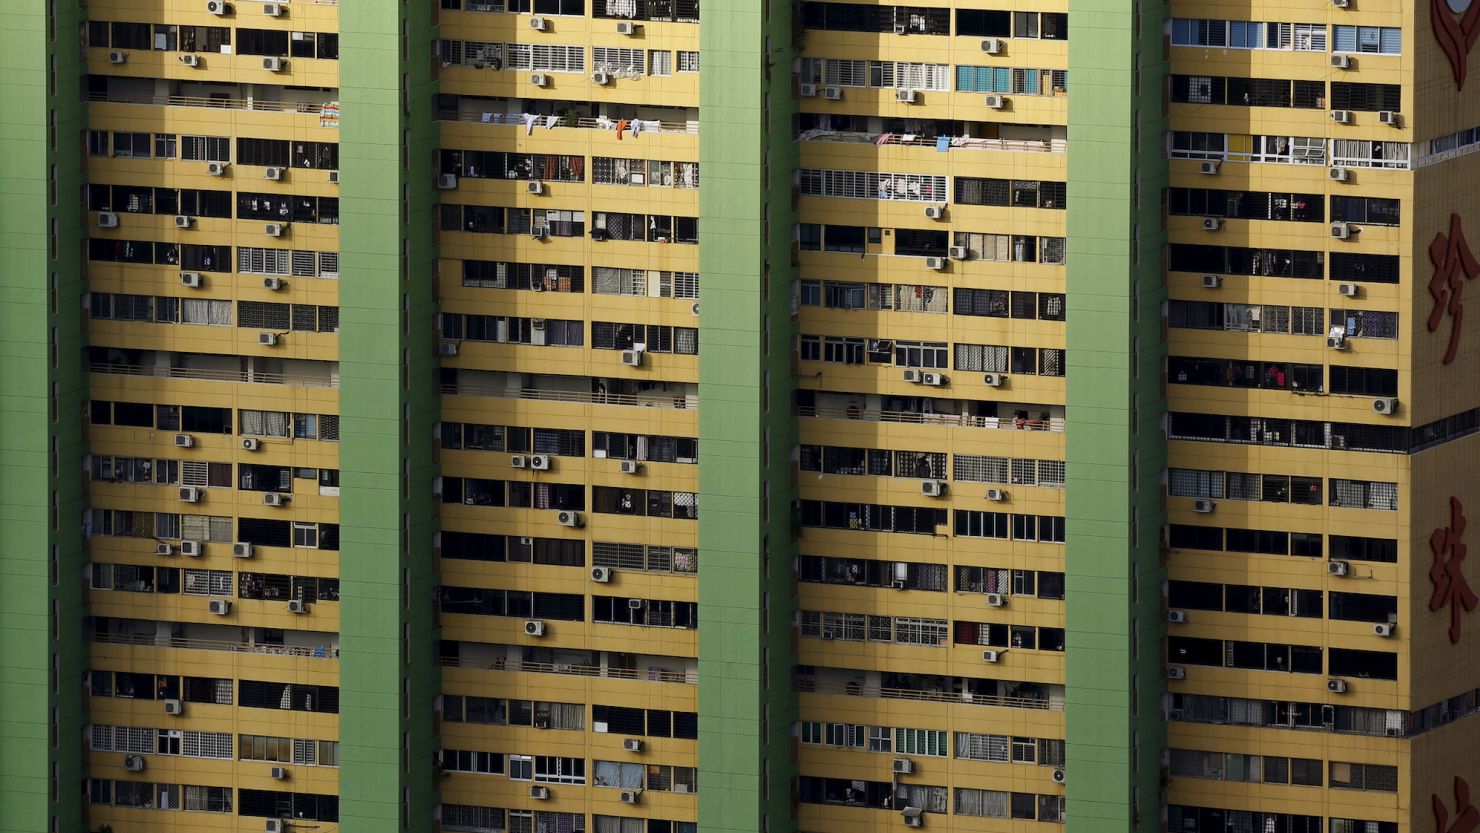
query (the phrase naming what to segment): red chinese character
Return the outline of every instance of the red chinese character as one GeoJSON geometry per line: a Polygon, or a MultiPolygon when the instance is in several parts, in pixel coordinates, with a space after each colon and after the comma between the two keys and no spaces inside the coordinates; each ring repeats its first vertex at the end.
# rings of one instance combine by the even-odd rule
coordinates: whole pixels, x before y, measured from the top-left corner
{"type": "Polygon", "coordinates": [[[1448,527],[1435,530],[1430,539],[1430,547],[1434,554],[1434,562],[1428,574],[1435,588],[1429,604],[1430,611],[1437,611],[1449,605],[1451,621],[1448,633],[1452,644],[1457,644],[1461,634],[1461,607],[1466,612],[1473,611],[1480,600],[1470,587],[1462,572],[1462,564],[1467,554],[1467,547],[1462,540],[1467,524],[1460,501],[1452,496],[1450,500],[1451,516],[1448,527]]]}
{"type": "Polygon", "coordinates": [[[1470,250],[1463,234],[1459,216],[1452,214],[1449,234],[1439,233],[1430,244],[1429,252],[1435,271],[1428,288],[1433,300],[1433,307],[1427,320],[1427,327],[1430,332],[1436,332],[1446,313],[1453,319],[1443,364],[1450,364],[1457,355],[1463,316],[1461,297],[1464,281],[1480,275],[1480,264],[1470,250]]]}
{"type": "Polygon", "coordinates": [[[1480,4],[1469,0],[1431,0],[1431,24],[1436,39],[1449,60],[1457,89],[1462,91],[1467,75],[1468,54],[1480,36],[1480,4]]]}
{"type": "Polygon", "coordinates": [[[1449,813],[1444,801],[1436,794],[1430,794],[1435,817],[1437,833],[1472,833],[1480,827],[1480,812],[1471,802],[1469,785],[1463,778],[1456,776],[1454,780],[1454,788],[1457,817],[1452,827],[1448,825],[1449,813]]]}

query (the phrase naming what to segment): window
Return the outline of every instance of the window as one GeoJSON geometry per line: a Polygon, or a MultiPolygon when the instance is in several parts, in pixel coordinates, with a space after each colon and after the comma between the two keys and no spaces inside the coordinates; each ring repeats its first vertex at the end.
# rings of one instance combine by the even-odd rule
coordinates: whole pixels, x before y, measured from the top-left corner
{"type": "Polygon", "coordinates": [[[680,50],[678,53],[678,72],[698,72],[700,68],[700,53],[697,51],[684,51],[680,50]]]}
{"type": "Polygon", "coordinates": [[[1402,30],[1398,28],[1367,26],[1337,25],[1334,28],[1334,42],[1332,51],[1340,53],[1401,54],[1402,30]]]}

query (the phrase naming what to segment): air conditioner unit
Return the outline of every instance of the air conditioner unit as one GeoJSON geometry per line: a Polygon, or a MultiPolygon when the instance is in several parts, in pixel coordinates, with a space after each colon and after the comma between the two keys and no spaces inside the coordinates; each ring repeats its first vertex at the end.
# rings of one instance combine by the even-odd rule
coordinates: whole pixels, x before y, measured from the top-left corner
{"type": "Polygon", "coordinates": [[[198,557],[202,555],[203,551],[203,545],[201,541],[187,540],[182,540],[179,546],[180,552],[182,555],[190,557],[198,557]]]}
{"type": "Polygon", "coordinates": [[[1001,54],[1005,49],[1006,43],[1004,39],[998,38],[988,38],[981,41],[981,49],[985,54],[996,55],[1001,54]]]}
{"type": "Polygon", "coordinates": [[[1379,111],[1379,122],[1384,125],[1395,127],[1400,127],[1402,119],[1401,114],[1393,111],[1379,111]]]}
{"type": "Polygon", "coordinates": [[[946,210],[944,206],[931,205],[924,208],[924,215],[927,219],[936,220],[940,220],[944,218],[946,210]]]}
{"type": "Polygon", "coordinates": [[[181,285],[191,288],[200,288],[203,284],[203,279],[201,274],[196,272],[182,272],[180,275],[180,281],[181,285]]]}
{"type": "Polygon", "coordinates": [[[919,828],[923,827],[923,811],[919,808],[908,806],[901,810],[904,826],[914,828],[919,828]]]}
{"type": "Polygon", "coordinates": [[[224,0],[207,0],[205,6],[207,13],[218,15],[224,15],[229,13],[230,8],[224,0]]]}
{"type": "Polygon", "coordinates": [[[903,372],[903,381],[913,383],[919,383],[921,378],[921,371],[917,369],[905,369],[903,372]]]}
{"type": "Polygon", "coordinates": [[[257,438],[244,438],[241,442],[241,446],[244,451],[257,451],[260,447],[260,440],[257,438]]]}
{"type": "Polygon", "coordinates": [[[271,767],[269,774],[272,779],[277,780],[284,780],[288,779],[289,775],[288,769],[285,767],[271,767]]]}
{"type": "Polygon", "coordinates": [[[1006,595],[1001,593],[987,593],[985,596],[987,605],[993,607],[1005,607],[1007,600],[1006,595]]]}
{"type": "Polygon", "coordinates": [[[968,247],[962,246],[951,246],[948,250],[949,257],[956,260],[968,260],[970,252],[968,247]]]}
{"type": "Polygon", "coordinates": [[[164,706],[164,710],[167,715],[179,715],[183,714],[183,705],[181,700],[175,699],[167,699],[163,701],[164,706]]]}
{"type": "Polygon", "coordinates": [[[556,513],[556,520],[557,524],[568,527],[577,528],[582,527],[582,519],[578,512],[571,510],[561,510],[556,513]]]}
{"type": "Polygon", "coordinates": [[[280,819],[265,819],[265,833],[286,833],[284,821],[280,819]]]}
{"type": "Polygon", "coordinates": [[[591,581],[598,583],[610,583],[613,573],[610,567],[597,566],[592,568],[590,574],[591,581]]]}
{"type": "Polygon", "coordinates": [[[530,237],[535,240],[543,240],[548,238],[549,234],[548,227],[543,226],[532,227],[530,231],[530,237]]]}
{"type": "Polygon", "coordinates": [[[456,174],[439,174],[437,178],[437,188],[440,190],[455,190],[458,186],[458,178],[456,174]]]}
{"type": "Polygon", "coordinates": [[[893,30],[894,34],[899,35],[903,35],[908,33],[907,25],[903,23],[894,23],[893,30]]]}
{"type": "Polygon", "coordinates": [[[530,83],[534,86],[542,88],[547,86],[549,83],[549,76],[545,73],[534,73],[530,75],[530,83]]]}
{"type": "Polygon", "coordinates": [[[299,614],[306,614],[308,611],[308,604],[302,599],[292,599],[288,601],[287,608],[290,613],[299,614]]]}
{"type": "Polygon", "coordinates": [[[913,761],[907,758],[894,758],[892,762],[892,774],[907,775],[913,774],[914,770],[913,761]]]}
{"type": "Polygon", "coordinates": [[[987,650],[982,652],[982,660],[989,663],[998,663],[1001,658],[1001,652],[996,650],[987,650]]]}
{"type": "Polygon", "coordinates": [[[258,334],[258,344],[262,346],[277,346],[279,339],[278,333],[263,332],[258,334]]]}
{"type": "Polygon", "coordinates": [[[986,373],[983,377],[983,384],[989,387],[996,388],[1002,387],[1006,382],[1008,378],[1006,374],[996,373],[986,373]]]}
{"type": "Polygon", "coordinates": [[[545,787],[535,786],[529,788],[529,797],[541,801],[547,801],[550,797],[550,787],[545,787]]]}
{"type": "Polygon", "coordinates": [[[843,99],[843,88],[839,86],[827,86],[824,90],[824,97],[828,100],[838,101],[843,99]]]}
{"type": "Polygon", "coordinates": [[[268,492],[263,495],[263,506],[282,507],[287,505],[290,500],[289,496],[280,493],[268,492]]]}
{"type": "Polygon", "coordinates": [[[1345,680],[1337,678],[1332,678],[1327,680],[1327,688],[1329,692],[1336,693],[1345,693],[1348,689],[1348,685],[1345,680]]]}
{"type": "Polygon", "coordinates": [[[537,31],[546,31],[549,27],[549,23],[545,18],[536,16],[530,18],[529,23],[530,28],[537,31]]]}
{"type": "Polygon", "coordinates": [[[1215,510],[1216,506],[1214,501],[1206,499],[1196,499],[1193,503],[1193,511],[1199,513],[1211,513],[1215,510]]]}
{"type": "Polygon", "coordinates": [[[616,24],[615,32],[620,35],[631,36],[635,35],[640,27],[640,25],[633,22],[621,21],[616,24]]]}
{"type": "Polygon", "coordinates": [[[990,488],[986,490],[985,496],[987,500],[995,502],[1001,502],[1006,500],[1008,496],[1007,492],[999,488],[990,488]]]}
{"type": "Polygon", "coordinates": [[[1345,561],[1335,560],[1327,562],[1327,574],[1331,576],[1342,577],[1350,576],[1350,563],[1345,561]]]}
{"type": "Polygon", "coordinates": [[[1354,283],[1339,283],[1337,289],[1338,293],[1343,296],[1355,298],[1359,296],[1360,288],[1358,284],[1354,283]]]}
{"type": "Polygon", "coordinates": [[[180,501],[188,503],[196,503],[201,500],[202,492],[199,486],[185,486],[178,489],[178,496],[180,501]]]}
{"type": "Polygon", "coordinates": [[[330,184],[338,184],[340,181],[340,170],[331,170],[327,172],[327,179],[330,184]]]}
{"type": "Polygon", "coordinates": [[[253,544],[249,542],[236,542],[232,544],[232,556],[238,558],[251,558],[253,554],[253,544]]]}
{"type": "Polygon", "coordinates": [[[625,474],[639,474],[642,469],[642,465],[639,461],[624,460],[619,463],[619,472],[625,474]]]}
{"type": "Polygon", "coordinates": [[[630,610],[641,610],[644,606],[644,602],[642,599],[632,598],[627,600],[627,605],[630,610]]]}
{"type": "Polygon", "coordinates": [[[545,636],[545,623],[537,619],[526,619],[524,622],[524,636],[545,636]]]}
{"type": "Polygon", "coordinates": [[[145,758],[140,755],[125,755],[123,761],[123,766],[126,771],[133,772],[141,772],[145,770],[146,765],[145,758]]]}
{"type": "Polygon", "coordinates": [[[895,579],[890,581],[890,589],[901,590],[907,589],[907,581],[900,579],[895,579]]]}
{"type": "Polygon", "coordinates": [[[933,372],[922,372],[920,376],[920,383],[924,385],[933,386],[942,386],[946,384],[948,379],[944,374],[933,372]]]}
{"type": "Polygon", "coordinates": [[[1394,635],[1396,625],[1388,623],[1378,623],[1373,625],[1373,634],[1380,637],[1390,637],[1394,635]]]}
{"type": "Polygon", "coordinates": [[[1201,162],[1199,167],[1200,173],[1207,175],[1214,175],[1218,174],[1221,166],[1221,162],[1213,160],[1201,162]]]}
{"type": "Polygon", "coordinates": [[[818,93],[818,86],[815,84],[810,84],[804,83],[799,85],[799,97],[816,97],[818,93]]]}
{"type": "Polygon", "coordinates": [[[691,306],[691,314],[695,316],[700,315],[700,306],[697,302],[691,306]]]}
{"type": "Polygon", "coordinates": [[[526,191],[530,194],[539,195],[544,193],[544,182],[536,180],[531,180],[526,183],[526,191]]]}
{"type": "Polygon", "coordinates": [[[186,54],[178,56],[180,62],[187,67],[198,67],[202,64],[198,55],[192,54],[186,54]]]}
{"type": "Polygon", "coordinates": [[[1349,239],[1360,231],[1360,227],[1344,221],[1332,222],[1330,229],[1331,237],[1344,240],[1349,239]]]}
{"type": "Polygon", "coordinates": [[[97,223],[100,228],[117,228],[119,225],[119,219],[116,213],[109,211],[99,211],[97,218],[97,223]]]}
{"type": "Polygon", "coordinates": [[[639,752],[643,751],[643,740],[636,738],[628,738],[623,740],[623,749],[628,752],[639,752]]]}
{"type": "Polygon", "coordinates": [[[194,221],[193,218],[187,215],[175,215],[174,222],[176,227],[182,229],[187,229],[191,227],[194,221]]]}
{"type": "Polygon", "coordinates": [[[168,543],[161,542],[156,544],[155,554],[159,556],[168,556],[174,554],[174,547],[168,543]]]}
{"type": "Polygon", "coordinates": [[[917,91],[912,89],[896,89],[896,100],[900,103],[914,104],[917,100],[917,91]]]}
{"type": "Polygon", "coordinates": [[[1207,231],[1218,231],[1222,226],[1224,221],[1220,218],[1214,217],[1204,217],[1202,220],[1202,228],[1207,231]]]}
{"type": "Polygon", "coordinates": [[[1183,666],[1175,665],[1168,665],[1166,668],[1166,678],[1173,680],[1181,680],[1186,678],[1186,671],[1183,666]]]}
{"type": "Polygon", "coordinates": [[[231,601],[220,599],[209,600],[208,609],[210,613],[223,616],[229,614],[231,610],[231,601]]]}
{"type": "Polygon", "coordinates": [[[1181,624],[1187,623],[1188,619],[1186,612],[1182,610],[1168,610],[1168,620],[1170,623],[1181,624]]]}
{"type": "Polygon", "coordinates": [[[1392,397],[1385,397],[1383,398],[1377,398],[1372,401],[1373,412],[1384,415],[1394,415],[1399,404],[1397,399],[1392,397]]]}
{"type": "Polygon", "coordinates": [[[1343,54],[1332,54],[1329,63],[1332,68],[1347,70],[1354,68],[1355,64],[1355,60],[1352,56],[1343,54]]]}
{"type": "Polygon", "coordinates": [[[273,291],[280,291],[285,285],[283,279],[278,277],[268,277],[263,279],[263,287],[268,290],[273,291]]]}
{"type": "Polygon", "coordinates": [[[1066,783],[1066,771],[1060,767],[1053,770],[1052,777],[1054,783],[1062,785],[1066,783]]]}
{"type": "Polygon", "coordinates": [[[984,106],[989,109],[1000,110],[1006,106],[1006,97],[996,94],[985,95],[984,102],[984,106]]]}
{"type": "Polygon", "coordinates": [[[621,361],[623,365],[634,367],[642,366],[644,350],[631,349],[621,351],[621,361]]]}
{"type": "Polygon", "coordinates": [[[928,269],[939,271],[946,269],[947,259],[939,257],[926,257],[924,266],[928,269]]]}
{"type": "Polygon", "coordinates": [[[636,805],[638,803],[640,793],[635,790],[622,790],[619,795],[619,799],[623,803],[636,805]]]}
{"type": "Polygon", "coordinates": [[[598,70],[593,73],[591,77],[592,82],[599,86],[604,86],[610,84],[612,80],[611,74],[605,71],[598,70]]]}
{"type": "Polygon", "coordinates": [[[272,223],[264,225],[264,232],[267,236],[274,237],[281,237],[285,235],[288,228],[288,224],[272,223]]]}
{"type": "Polygon", "coordinates": [[[1221,287],[1223,280],[1222,276],[1214,275],[1204,275],[1202,278],[1202,284],[1203,288],[1215,289],[1221,287]]]}
{"type": "Polygon", "coordinates": [[[945,481],[932,480],[925,480],[920,482],[920,492],[922,496],[939,497],[943,496],[947,493],[948,485],[945,481]]]}
{"type": "Polygon", "coordinates": [[[1327,341],[1328,348],[1339,350],[1345,350],[1348,346],[1346,340],[1346,329],[1342,326],[1335,326],[1330,328],[1327,341]]]}
{"type": "Polygon", "coordinates": [[[1349,124],[1352,120],[1352,112],[1348,110],[1333,110],[1329,112],[1333,121],[1339,124],[1349,124]]]}
{"type": "Polygon", "coordinates": [[[459,345],[454,342],[441,342],[438,346],[438,356],[454,357],[459,354],[459,345]]]}
{"type": "Polygon", "coordinates": [[[174,434],[174,446],[182,448],[191,448],[194,444],[193,436],[188,434],[174,434]]]}
{"type": "Polygon", "coordinates": [[[1328,176],[1332,181],[1341,182],[1348,182],[1351,178],[1351,171],[1343,167],[1331,167],[1328,171],[1328,176]]]}
{"type": "Polygon", "coordinates": [[[206,168],[207,174],[213,176],[223,176],[229,164],[225,162],[209,162],[206,168]]]}
{"type": "Polygon", "coordinates": [[[273,181],[281,181],[284,171],[284,169],[280,167],[268,167],[264,169],[264,175],[265,179],[273,181]]]}
{"type": "Polygon", "coordinates": [[[108,60],[110,64],[123,64],[126,62],[127,58],[126,54],[121,51],[110,51],[108,54],[108,60]]]}
{"type": "Polygon", "coordinates": [[[551,459],[549,455],[541,454],[536,454],[529,457],[530,468],[536,470],[549,470],[551,467],[551,459]]]}
{"type": "Polygon", "coordinates": [[[521,469],[528,467],[528,457],[525,455],[512,455],[510,461],[511,467],[521,469]]]}
{"type": "Polygon", "coordinates": [[[1350,0],[1331,0],[1333,7],[1340,8],[1349,8],[1350,4],[1350,0]]]}
{"type": "Polygon", "coordinates": [[[267,71],[274,72],[279,72],[284,69],[285,63],[283,58],[276,56],[269,56],[262,59],[262,68],[267,71]]]}

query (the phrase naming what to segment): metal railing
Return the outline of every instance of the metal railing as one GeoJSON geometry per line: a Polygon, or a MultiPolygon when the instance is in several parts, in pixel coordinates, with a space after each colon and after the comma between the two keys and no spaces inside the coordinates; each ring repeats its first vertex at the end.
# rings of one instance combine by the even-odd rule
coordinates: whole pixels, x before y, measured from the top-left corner
{"type": "Polygon", "coordinates": [[[678,672],[655,668],[645,669],[628,669],[583,665],[521,661],[494,660],[489,662],[477,662],[452,658],[444,658],[441,665],[448,667],[509,672],[541,673],[640,681],[698,684],[698,672],[678,672]]]}
{"type": "Polygon", "coordinates": [[[1061,711],[1065,708],[1063,702],[1049,699],[972,694],[968,693],[891,688],[842,683],[820,683],[812,679],[800,678],[795,681],[796,690],[801,693],[853,696],[976,705],[1037,710],[1061,711]]]}
{"type": "Polygon", "coordinates": [[[1065,428],[1065,418],[1053,417],[1049,419],[1023,419],[1004,417],[984,417],[965,415],[911,412],[867,409],[800,406],[796,410],[798,416],[826,419],[844,419],[857,421],[923,424],[1003,430],[1015,430],[1063,432],[1065,428]]]}
{"type": "Polygon", "coordinates": [[[88,366],[89,373],[110,375],[251,383],[310,387],[339,388],[339,380],[333,377],[313,377],[251,371],[225,371],[198,369],[98,363],[93,363],[88,366]]]}
{"type": "Polygon", "coordinates": [[[320,114],[330,102],[320,103],[221,98],[171,95],[164,96],[127,95],[93,92],[88,97],[88,102],[179,107],[188,107],[310,114],[320,114]]]}
{"type": "Polygon", "coordinates": [[[338,649],[331,646],[322,646],[314,648],[269,644],[228,642],[178,637],[163,638],[145,635],[94,634],[92,642],[96,643],[158,648],[171,648],[325,659],[338,659],[338,649]]]}
{"type": "MultiPolygon", "coordinates": [[[[490,113],[467,113],[445,110],[438,113],[438,121],[479,123],[523,128],[527,126],[540,131],[548,129],[547,116],[539,115],[531,126],[527,123],[525,114],[490,113]]],[[[641,132],[650,132],[698,135],[700,123],[696,120],[681,122],[650,120],[636,120],[641,122],[641,132]]],[[[601,130],[612,131],[618,120],[560,116],[554,128],[601,130]]],[[[628,132],[632,128],[629,120],[628,132]]]]}
{"type": "Polygon", "coordinates": [[[464,395],[497,398],[607,405],[615,405],[693,410],[699,407],[698,395],[648,394],[639,395],[517,388],[517,389],[445,384],[441,387],[443,395],[464,395]]]}
{"type": "MultiPolygon", "coordinates": [[[[879,133],[823,129],[819,128],[806,131],[799,135],[798,140],[883,146],[936,147],[939,138],[909,134],[879,133]]],[[[994,138],[950,137],[950,150],[978,150],[1003,152],[1052,153],[1066,153],[1067,141],[1063,139],[1017,140],[994,138]]]]}

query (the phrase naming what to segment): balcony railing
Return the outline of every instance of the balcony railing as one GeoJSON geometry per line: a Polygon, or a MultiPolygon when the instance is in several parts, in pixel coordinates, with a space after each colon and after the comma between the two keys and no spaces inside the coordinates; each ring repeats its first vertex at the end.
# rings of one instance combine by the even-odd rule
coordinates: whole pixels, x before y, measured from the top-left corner
{"type": "Polygon", "coordinates": [[[812,679],[800,678],[795,683],[797,692],[814,694],[855,696],[871,698],[896,699],[1038,710],[1061,711],[1065,708],[1062,702],[1046,699],[973,694],[969,693],[890,688],[842,683],[822,683],[812,679]]]}
{"type": "MultiPolygon", "coordinates": [[[[818,128],[800,133],[799,141],[813,141],[837,143],[868,144],[883,146],[937,147],[939,138],[907,134],[831,130],[818,128]]],[[[1024,140],[960,137],[948,137],[951,150],[979,150],[1005,152],[1050,153],[1064,153],[1067,149],[1067,141],[1062,139],[1024,140]]]]}
{"type": "Polygon", "coordinates": [[[327,107],[332,107],[331,102],[318,103],[251,99],[239,99],[174,95],[162,96],[128,95],[94,92],[89,94],[88,102],[180,107],[189,107],[311,114],[320,114],[327,107]]]}
{"type": "Polygon", "coordinates": [[[678,672],[655,668],[643,669],[623,669],[597,666],[519,661],[496,660],[487,662],[477,662],[444,657],[442,664],[446,667],[513,672],[555,674],[641,681],[698,684],[698,672],[678,672]]]}
{"type": "Polygon", "coordinates": [[[1065,418],[1055,417],[1046,420],[1003,417],[985,417],[965,415],[910,412],[864,409],[800,406],[796,409],[798,416],[826,419],[844,419],[868,422],[906,423],[1007,430],[1063,432],[1065,427],[1065,418]]]}
{"type": "Polygon", "coordinates": [[[321,646],[313,648],[272,644],[242,643],[175,637],[163,638],[145,635],[93,634],[93,643],[124,645],[139,647],[170,648],[324,659],[338,659],[338,648],[330,646],[321,646]]]}
{"type": "MultiPolygon", "coordinates": [[[[439,121],[467,122],[519,127],[542,131],[549,129],[547,120],[551,116],[537,115],[531,125],[524,114],[491,113],[467,113],[445,110],[438,113],[439,121]]],[[[630,120],[627,129],[630,133],[633,123],[640,123],[640,132],[649,132],[696,135],[699,131],[699,121],[674,122],[653,120],[630,120]]],[[[617,120],[558,116],[554,129],[614,130],[617,120]]]]}
{"type": "Polygon", "coordinates": [[[311,387],[338,388],[340,383],[336,377],[316,377],[249,371],[230,371],[115,364],[93,363],[88,368],[90,373],[112,375],[250,383],[311,387]]]}
{"type": "Polygon", "coordinates": [[[546,390],[527,388],[514,389],[471,385],[442,385],[443,395],[464,395],[497,398],[607,405],[615,405],[693,410],[699,407],[698,395],[592,393],[576,391],[546,390]]]}

